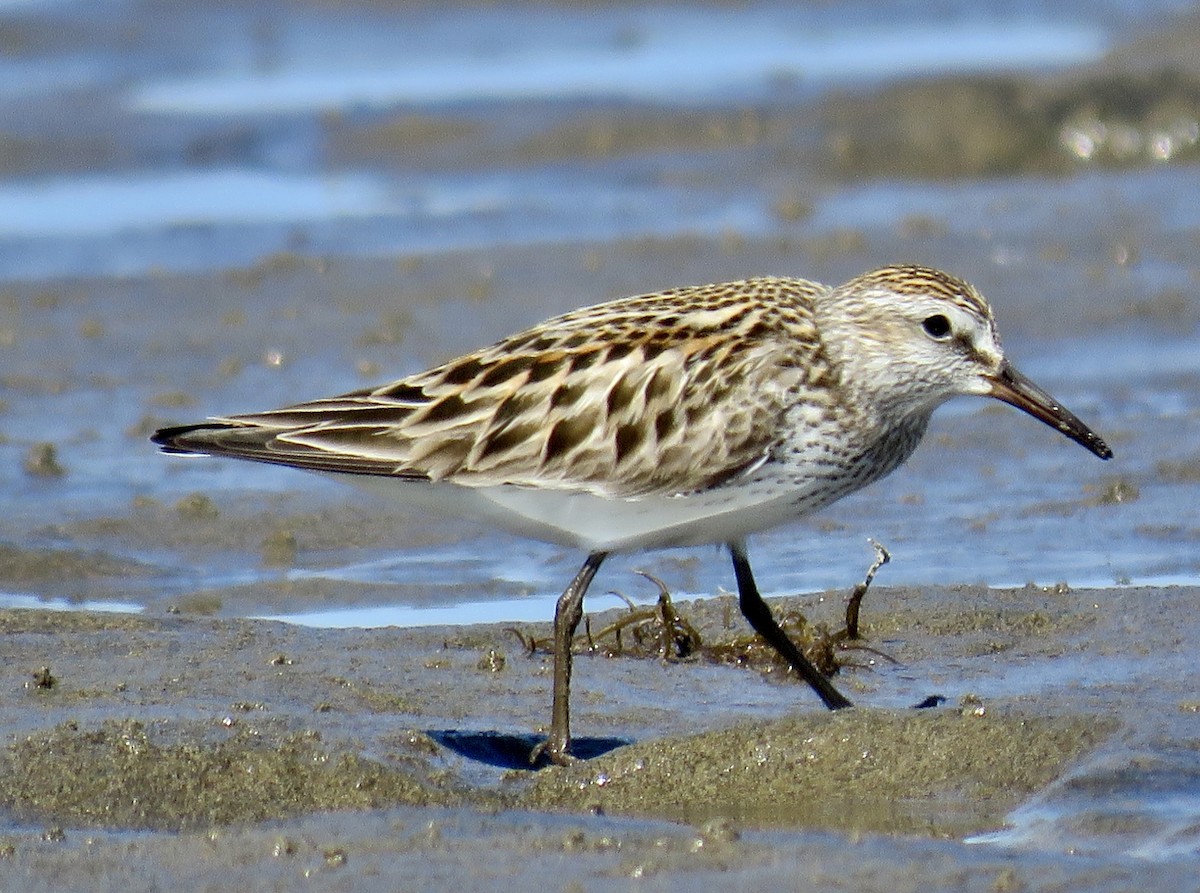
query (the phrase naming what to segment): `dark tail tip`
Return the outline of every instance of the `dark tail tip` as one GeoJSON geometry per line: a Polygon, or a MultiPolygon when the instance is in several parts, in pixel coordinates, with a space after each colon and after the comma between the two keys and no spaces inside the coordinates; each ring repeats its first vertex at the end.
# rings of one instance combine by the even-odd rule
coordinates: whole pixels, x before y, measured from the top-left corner
{"type": "Polygon", "coordinates": [[[202,455],[208,452],[202,437],[197,438],[193,437],[197,432],[222,430],[229,426],[217,423],[202,423],[197,424],[169,427],[157,430],[150,438],[152,442],[159,446],[163,453],[185,455],[202,455]]]}

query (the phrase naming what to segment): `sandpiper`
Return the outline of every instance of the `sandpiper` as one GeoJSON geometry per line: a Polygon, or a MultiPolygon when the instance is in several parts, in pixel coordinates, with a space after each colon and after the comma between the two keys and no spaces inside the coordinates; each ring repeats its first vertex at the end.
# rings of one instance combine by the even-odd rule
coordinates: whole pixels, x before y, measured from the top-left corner
{"type": "Polygon", "coordinates": [[[588,585],[611,552],[712,543],[728,545],[744,616],[834,710],[852,705],[785,635],[757,590],[745,545],[747,536],[819,509],[891,472],[914,451],[935,408],[958,395],[991,396],[1026,411],[1105,460],[1113,454],[1103,440],[1005,359],[990,306],[972,285],[942,271],[915,265],[894,265],[871,271],[835,288],[803,279],[767,277],[676,289],[618,300],[564,314],[482,349],[386,385],[263,412],[215,418],[202,423],[159,430],[152,439],[168,453],[226,456],[323,472],[367,484],[381,484],[416,507],[492,523],[511,532],[584,550],[588,558],[556,603],[553,699],[549,736],[533,753],[561,763],[570,760],[569,693],[573,638],[588,585]]]}

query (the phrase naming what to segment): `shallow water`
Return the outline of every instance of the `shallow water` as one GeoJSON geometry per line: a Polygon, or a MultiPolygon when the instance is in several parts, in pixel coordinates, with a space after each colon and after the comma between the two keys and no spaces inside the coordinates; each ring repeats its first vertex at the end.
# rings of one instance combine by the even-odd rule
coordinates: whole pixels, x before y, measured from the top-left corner
{"type": "MultiPolygon", "coordinates": [[[[370,5],[349,10],[263,1],[214,9],[187,4],[3,2],[0,6],[0,488],[7,498],[0,536],[0,607],[276,618],[319,627],[419,626],[544,620],[581,557],[449,520],[415,519],[335,485],[286,470],[158,457],[145,437],[155,425],[295,401],[398,376],[579,304],[659,286],[772,271],[836,280],[896,258],[944,265],[974,280],[994,302],[1009,353],[1022,369],[1109,439],[1117,458],[1104,464],[1017,412],[966,399],[945,407],[907,468],[818,516],[754,538],[750,549],[763,589],[772,594],[843,592],[860,578],[879,539],[894,555],[877,586],[1066,584],[1108,606],[1152,586],[1175,635],[1142,654],[1135,625],[1079,646],[1067,635],[1045,655],[968,669],[929,662],[903,671],[957,696],[984,685],[991,696],[1030,701],[1051,679],[1103,713],[1112,690],[1131,725],[1139,698],[1163,713],[1156,735],[1130,733],[1010,816],[1011,829],[971,839],[981,850],[1074,851],[1171,862],[1199,854],[1190,647],[1200,632],[1179,588],[1199,582],[1194,502],[1200,474],[1200,352],[1196,346],[1200,168],[1171,161],[917,180],[833,170],[825,103],[917,75],[948,77],[1030,71],[1059,84],[1121,42],[1154,32],[1180,4],[1025,4],[989,17],[972,4],[755,4],[735,10],[700,6],[468,8],[456,16],[370,5]],[[31,449],[53,443],[59,461],[27,469],[31,449]],[[1111,835],[1104,827],[1136,819],[1145,832],[1111,835]]],[[[661,575],[680,599],[710,596],[733,579],[718,549],[615,558],[598,579],[589,607],[610,608],[610,588],[646,604],[656,593],[634,568],[661,575]]],[[[899,705],[915,693],[902,685],[878,698],[899,705]]]]}
{"type": "Polygon", "coordinates": [[[132,111],[200,115],[288,114],[340,108],[547,99],[621,98],[683,103],[750,95],[794,82],[815,90],[840,82],[952,71],[969,72],[1039,65],[1065,65],[1097,59],[1105,45],[1104,35],[1094,24],[1031,18],[994,21],[952,20],[933,30],[924,22],[886,21],[872,27],[824,21],[810,9],[754,6],[737,11],[652,8],[609,12],[533,9],[516,21],[508,11],[484,11],[449,26],[443,17],[412,17],[402,40],[381,44],[368,22],[304,23],[273,36],[272,59],[266,71],[251,62],[228,64],[231,73],[145,84],[126,95],[132,111]],[[373,51],[369,65],[360,64],[365,42],[373,51]],[[311,35],[321,28],[320,53],[315,53],[311,35]],[[394,57],[394,67],[378,65],[378,57],[394,57]]]}

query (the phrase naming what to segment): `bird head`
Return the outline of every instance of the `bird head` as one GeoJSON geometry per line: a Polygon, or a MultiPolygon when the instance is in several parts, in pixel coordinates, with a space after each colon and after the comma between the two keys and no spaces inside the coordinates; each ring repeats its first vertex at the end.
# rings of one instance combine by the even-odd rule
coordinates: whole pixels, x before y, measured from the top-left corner
{"type": "Polygon", "coordinates": [[[971,284],[936,269],[912,265],[894,265],[869,272],[834,289],[818,303],[817,314],[827,349],[843,369],[842,385],[860,405],[874,405],[890,412],[925,419],[939,406],[956,395],[990,396],[1017,407],[1067,436],[1104,460],[1113,456],[1109,447],[1092,429],[1014,367],[1006,358],[989,304],[971,284]]]}

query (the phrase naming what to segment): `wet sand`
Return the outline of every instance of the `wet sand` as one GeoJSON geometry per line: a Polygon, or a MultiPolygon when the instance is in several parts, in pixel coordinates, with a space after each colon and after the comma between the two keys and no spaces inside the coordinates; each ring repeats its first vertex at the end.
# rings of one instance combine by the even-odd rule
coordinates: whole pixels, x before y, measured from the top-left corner
{"type": "MultiPolygon", "coordinates": [[[[1186,678],[1145,679],[1176,640],[1170,612],[1194,610],[1200,591],[1049,591],[1031,588],[1016,591],[871,589],[863,609],[865,642],[890,656],[846,650],[838,684],[863,706],[836,715],[822,711],[804,685],[763,664],[719,665],[699,657],[674,661],[601,647],[576,663],[575,725],[581,750],[598,755],[576,766],[531,772],[523,763],[548,714],[549,658],[543,648],[531,656],[511,630],[500,626],[323,631],[266,621],[0,611],[6,654],[0,718],[12,742],[0,757],[0,806],[25,828],[3,835],[5,871],[26,877],[34,890],[86,882],[92,890],[142,889],[200,868],[261,883],[296,881],[313,872],[365,889],[387,889],[393,869],[413,878],[475,874],[507,883],[558,883],[565,866],[588,887],[634,876],[693,884],[713,871],[751,886],[799,870],[827,889],[879,889],[896,881],[927,889],[961,876],[969,885],[1016,884],[1005,889],[1051,889],[1067,873],[1097,889],[1120,889],[1136,878],[1181,879],[1172,865],[1090,861],[1088,855],[1011,858],[961,842],[965,836],[999,829],[1009,811],[1058,778],[1093,786],[1105,784],[1104,749],[1118,740],[1183,732],[1198,707],[1186,678]],[[869,706],[890,693],[952,691],[950,704],[921,711],[869,706]],[[1016,671],[1041,665],[1049,671],[1025,685],[1016,671]],[[488,851],[487,863],[474,866],[464,851],[488,851]],[[1056,664],[1082,676],[1055,679],[1056,664]]],[[[676,606],[707,642],[746,634],[727,597],[676,606]]],[[[796,609],[836,626],[844,593],[774,605],[782,615],[796,609]]],[[[549,626],[522,625],[523,637],[545,640],[549,626]]],[[[622,613],[608,612],[590,619],[595,631],[622,613]]]]}

